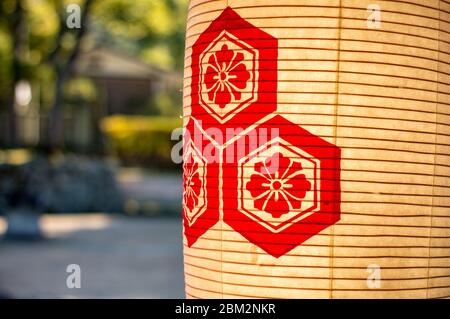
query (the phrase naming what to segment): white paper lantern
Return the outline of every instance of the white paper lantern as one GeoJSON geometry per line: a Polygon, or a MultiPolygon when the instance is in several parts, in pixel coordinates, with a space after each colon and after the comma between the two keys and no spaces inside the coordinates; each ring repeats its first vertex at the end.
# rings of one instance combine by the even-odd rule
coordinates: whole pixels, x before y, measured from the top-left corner
{"type": "Polygon", "coordinates": [[[247,0],[209,1],[191,0],[187,24],[184,93],[184,110],[186,127],[184,177],[184,260],[187,298],[271,297],[276,298],[433,298],[450,297],[450,2],[442,0],[373,1],[357,0],[247,0]],[[278,165],[270,166],[270,159],[278,165]]]}

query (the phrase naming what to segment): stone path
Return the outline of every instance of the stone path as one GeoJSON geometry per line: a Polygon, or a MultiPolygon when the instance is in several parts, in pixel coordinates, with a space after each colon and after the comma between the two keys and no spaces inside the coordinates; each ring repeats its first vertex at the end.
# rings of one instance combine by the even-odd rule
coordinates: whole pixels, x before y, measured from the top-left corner
{"type": "MultiPolygon", "coordinates": [[[[0,240],[0,297],[31,298],[184,298],[184,286],[182,256],[182,235],[181,220],[174,218],[170,219],[110,216],[99,214],[89,214],[87,215],[77,215],[45,216],[40,220],[47,239],[35,242],[15,242],[0,240]],[[66,284],[67,274],[66,269],[69,264],[78,264],[81,268],[81,289],[69,289],[66,284]]],[[[0,236],[5,230],[4,221],[0,220],[0,236]]]]}

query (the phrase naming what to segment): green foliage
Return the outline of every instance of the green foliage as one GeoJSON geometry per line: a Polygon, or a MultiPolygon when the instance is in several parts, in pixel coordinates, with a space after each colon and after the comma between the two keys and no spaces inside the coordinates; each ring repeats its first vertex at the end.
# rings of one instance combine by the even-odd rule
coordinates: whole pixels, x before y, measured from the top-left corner
{"type": "Polygon", "coordinates": [[[73,105],[79,105],[87,102],[91,102],[95,101],[97,97],[97,93],[93,81],[87,78],[77,78],[71,80],[66,83],[64,87],[64,91],[66,98],[66,102],[73,105]]]}
{"type": "Polygon", "coordinates": [[[175,117],[181,115],[181,109],[180,105],[182,105],[181,97],[181,93],[175,92],[162,91],[154,95],[151,104],[152,108],[155,114],[159,114],[163,116],[171,116],[175,117]]]}
{"type": "Polygon", "coordinates": [[[108,146],[113,154],[117,156],[124,162],[128,164],[141,164],[149,166],[173,166],[170,156],[172,148],[178,141],[171,141],[171,135],[172,131],[177,128],[182,127],[182,118],[162,117],[136,116],[123,116],[121,115],[104,118],[101,124],[101,128],[107,139],[108,146]]]}
{"type": "MultiPolygon", "coordinates": [[[[109,47],[140,58],[147,63],[152,63],[166,69],[175,70],[181,70],[183,66],[185,21],[187,9],[187,0],[96,0],[90,14],[89,34],[85,40],[85,46],[92,47],[98,45],[109,47]]],[[[55,48],[61,20],[67,18],[66,5],[76,3],[83,7],[84,0],[1,0],[0,5],[0,105],[3,106],[11,89],[11,77],[12,37],[10,30],[14,20],[13,13],[16,1],[21,1],[24,13],[21,29],[20,63],[23,70],[21,77],[39,82],[43,93],[43,102],[49,101],[53,98],[52,83],[54,77],[46,60],[50,53],[55,48]]],[[[67,56],[75,44],[75,32],[67,32],[61,40],[62,56],[67,56]]]]}
{"type": "Polygon", "coordinates": [[[187,0],[110,0],[106,1],[97,1],[94,6],[93,17],[97,34],[102,40],[119,49],[138,56],[148,63],[157,64],[160,68],[181,70],[183,65],[185,24],[187,9],[187,0]]]}
{"type": "Polygon", "coordinates": [[[10,85],[10,71],[11,57],[9,53],[11,50],[11,43],[7,34],[4,28],[0,28],[0,105],[6,102],[7,94],[9,90],[10,85]]]}
{"type": "MultiPolygon", "coordinates": [[[[64,114],[66,106],[77,107],[91,105],[97,106],[102,96],[101,92],[95,92],[95,85],[85,79],[73,79],[71,71],[72,63],[68,64],[69,58],[76,51],[78,35],[83,35],[81,47],[81,51],[88,51],[99,46],[133,56],[149,64],[156,64],[159,68],[174,71],[182,71],[184,60],[184,46],[185,28],[188,0],[93,0],[88,15],[87,33],[77,32],[80,30],[65,28],[65,22],[68,15],[65,7],[69,4],[79,4],[83,13],[87,0],[0,0],[0,115],[3,120],[6,114],[15,115],[6,108],[14,92],[13,84],[20,80],[27,80],[33,85],[33,102],[43,114],[47,113],[49,119],[47,136],[58,136],[63,134],[53,134],[49,131],[59,126],[50,124],[59,122],[63,117],[52,119],[52,114],[64,114]],[[52,107],[56,109],[61,108],[61,112],[50,112],[52,107]],[[15,51],[13,43],[18,43],[15,51]],[[56,93],[62,92],[62,97],[56,93]]],[[[181,94],[177,92],[158,93],[151,101],[135,101],[135,114],[156,114],[170,117],[178,115],[181,111],[181,94]]],[[[167,153],[167,145],[162,142],[159,154],[167,153]]],[[[142,153],[148,154],[138,144],[133,150],[142,149],[142,153]]],[[[128,154],[128,146],[124,146],[123,154],[128,154]]],[[[129,102],[128,106],[132,112],[133,105],[129,102]]],[[[119,151],[122,147],[122,139],[120,144],[119,151]]],[[[141,144],[137,141],[129,143],[141,144]]]]}

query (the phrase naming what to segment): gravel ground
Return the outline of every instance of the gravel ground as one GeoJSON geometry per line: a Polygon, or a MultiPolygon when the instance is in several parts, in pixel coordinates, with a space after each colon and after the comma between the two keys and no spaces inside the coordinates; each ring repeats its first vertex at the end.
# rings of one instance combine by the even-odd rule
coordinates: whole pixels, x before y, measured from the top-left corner
{"type": "MultiPolygon", "coordinates": [[[[182,237],[181,220],[174,218],[161,218],[115,217],[99,214],[89,214],[85,215],[73,215],[45,216],[40,220],[46,239],[33,242],[23,242],[0,240],[0,298],[159,298],[184,298],[184,286],[182,256],[182,237]],[[78,264],[81,269],[81,288],[67,288],[66,281],[68,274],[66,270],[69,264],[78,264]]],[[[5,230],[5,221],[0,219],[0,236],[5,230]]]]}

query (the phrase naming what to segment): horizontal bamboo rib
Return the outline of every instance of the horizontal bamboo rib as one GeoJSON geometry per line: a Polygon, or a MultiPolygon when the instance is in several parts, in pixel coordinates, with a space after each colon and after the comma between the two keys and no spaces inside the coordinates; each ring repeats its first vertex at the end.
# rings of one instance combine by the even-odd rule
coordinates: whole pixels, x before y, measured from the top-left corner
{"type": "MultiPolygon", "coordinates": [[[[414,77],[395,74],[381,73],[353,71],[340,70],[339,74],[348,74],[352,76],[362,76],[360,75],[369,76],[388,77],[400,79],[405,80],[411,80],[418,81],[418,83],[425,82],[436,84],[444,85],[448,85],[448,82],[444,82],[436,81],[436,79],[427,79],[414,77]]],[[[291,72],[293,74],[299,74],[303,76],[302,73],[312,72],[320,73],[331,76],[330,75],[334,74],[335,70],[306,69],[295,69],[291,70],[287,69],[283,69],[283,74],[287,75],[291,72]]],[[[186,76],[184,80],[191,80],[191,76],[186,76]]],[[[186,84],[185,89],[190,88],[190,84],[186,84]]],[[[295,80],[289,82],[296,82],[295,80]]],[[[188,97],[186,94],[184,97],[188,97]]]]}
{"type": "MultiPolygon", "coordinates": [[[[257,265],[253,263],[244,261],[240,258],[225,260],[211,256],[206,257],[201,254],[197,255],[189,253],[185,253],[185,258],[194,262],[196,261],[203,264],[212,263],[217,267],[211,269],[222,269],[222,267],[234,267],[240,269],[252,269],[256,267],[258,272],[266,271],[275,272],[296,272],[302,269],[310,270],[313,269],[319,269],[330,270],[332,267],[338,271],[341,270],[359,271],[363,270],[366,271],[369,264],[365,263],[352,263],[348,265],[335,265],[331,266],[325,259],[320,265],[320,260],[316,259],[314,264],[305,262],[306,258],[291,264],[279,264],[261,263],[257,265]]],[[[396,272],[405,270],[410,272],[419,271],[425,271],[430,267],[425,262],[424,265],[396,265],[392,266],[386,265],[382,266],[383,271],[391,271],[396,272]]],[[[446,265],[437,265],[432,268],[438,270],[449,270],[446,265]]]]}
{"type": "MultiPolygon", "coordinates": [[[[221,270],[221,274],[222,273],[232,276],[249,276],[254,278],[257,280],[266,278],[281,279],[285,280],[296,279],[302,280],[306,279],[317,280],[328,280],[329,276],[325,274],[317,277],[305,275],[299,276],[288,276],[277,274],[262,275],[258,273],[254,273],[234,271],[229,271],[221,270]]],[[[395,277],[391,278],[383,277],[383,280],[392,282],[397,281],[421,281],[429,279],[427,278],[433,279],[446,278],[450,277],[450,275],[432,276],[426,276],[416,277],[409,275],[403,278],[399,278],[397,273],[393,273],[395,277]]],[[[361,281],[365,282],[367,279],[366,272],[366,268],[360,268],[360,275],[363,276],[357,278],[353,277],[348,278],[335,275],[334,278],[339,281],[361,281]]],[[[186,262],[185,264],[189,269],[195,273],[203,273],[201,271],[212,272],[214,276],[214,272],[217,272],[217,269],[196,265],[186,262]]],[[[207,276],[206,276],[200,278],[204,278],[207,279],[207,276]]],[[[425,275],[427,273],[424,271],[425,275]]]]}
{"type": "MultiPolygon", "coordinates": [[[[297,4],[285,5],[278,3],[268,3],[265,5],[257,5],[251,6],[247,5],[233,6],[235,10],[251,9],[252,15],[248,16],[249,21],[259,18],[278,17],[279,15],[284,18],[291,18],[293,15],[298,13],[300,8],[302,9],[301,13],[315,12],[327,13],[326,15],[318,16],[322,18],[336,17],[336,13],[340,8],[343,10],[348,9],[359,11],[367,12],[367,6],[362,7],[357,7],[347,6],[344,4],[340,7],[338,2],[336,6],[318,5],[301,5],[297,4]],[[266,13],[266,16],[261,16],[262,11],[266,13]],[[256,12],[259,16],[254,16],[256,12]],[[296,9],[298,10],[289,10],[291,9],[296,9]]],[[[407,15],[407,18],[423,18],[432,21],[439,21],[439,12],[438,8],[433,8],[434,14],[435,16],[415,13],[418,12],[414,4],[402,11],[398,10],[391,10],[383,8],[383,12],[386,13],[396,14],[401,17],[407,15]]],[[[194,19],[198,19],[202,16],[214,14],[217,15],[224,9],[224,6],[216,9],[201,11],[200,10],[195,14],[189,14],[187,22],[187,33],[191,34],[191,27],[197,25],[190,23],[194,19]]],[[[208,19],[203,19],[203,23],[208,23],[208,19]]],[[[449,12],[442,9],[442,12],[449,13],[449,12]]]]}
{"type": "MultiPolygon", "coordinates": [[[[252,298],[263,298],[278,299],[280,294],[279,290],[284,290],[280,288],[265,287],[265,289],[255,290],[252,291],[257,291],[261,294],[247,294],[235,292],[227,292],[225,288],[232,288],[232,285],[223,284],[223,295],[232,296],[227,298],[237,298],[241,297],[252,298]]],[[[426,286],[422,288],[414,288],[392,289],[377,289],[369,290],[368,288],[362,289],[336,289],[337,292],[364,292],[369,294],[366,298],[373,294],[377,292],[394,292],[397,294],[403,291],[412,291],[416,290],[420,291],[424,291],[428,289],[426,286]]],[[[220,294],[222,293],[222,289],[215,290],[196,287],[190,284],[186,284],[187,287],[194,289],[198,291],[209,292],[220,294]]],[[[310,297],[308,298],[318,298],[310,294],[311,291],[329,291],[330,289],[325,288],[321,289],[317,288],[303,288],[302,286],[301,290],[306,292],[310,297]]],[[[439,287],[432,287],[435,289],[443,288],[448,290],[449,286],[443,286],[439,287]]],[[[295,294],[283,298],[296,298],[295,294]]],[[[240,289],[247,288],[251,287],[245,286],[239,286],[240,289]]],[[[356,294],[353,296],[361,296],[361,294],[356,294]]],[[[399,298],[398,295],[394,298],[399,298]]],[[[402,298],[405,298],[409,295],[407,295],[402,298]]],[[[203,280],[205,279],[197,278],[203,280]]]]}
{"type": "MultiPolygon", "coordinates": [[[[290,280],[292,285],[286,286],[273,286],[271,285],[263,286],[256,284],[243,284],[238,282],[250,277],[239,276],[235,281],[224,281],[223,285],[232,285],[235,287],[257,287],[265,289],[296,290],[300,288],[303,290],[328,290],[327,285],[328,279],[308,278],[298,278],[303,285],[301,285],[292,278],[287,278],[286,282],[290,280]],[[304,285],[309,283],[309,286],[304,285]]],[[[340,279],[336,278],[337,286],[333,290],[340,291],[366,291],[367,289],[366,278],[362,279],[353,279],[353,284],[357,287],[351,288],[338,288],[342,285],[348,286],[348,283],[344,283],[346,279],[340,279]]],[[[407,282],[411,285],[411,287],[397,288],[379,288],[378,291],[391,291],[414,290],[419,290],[428,289],[426,285],[426,278],[424,279],[414,279],[407,282]]],[[[223,284],[221,279],[207,278],[186,272],[185,271],[186,276],[215,283],[223,284]]],[[[444,285],[432,288],[450,288],[450,286],[444,285]]],[[[262,278],[254,278],[254,280],[258,280],[262,278]]],[[[405,285],[405,281],[399,283],[405,285]]]]}

